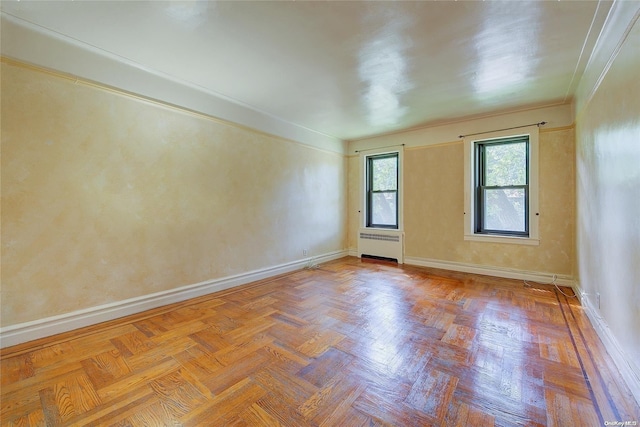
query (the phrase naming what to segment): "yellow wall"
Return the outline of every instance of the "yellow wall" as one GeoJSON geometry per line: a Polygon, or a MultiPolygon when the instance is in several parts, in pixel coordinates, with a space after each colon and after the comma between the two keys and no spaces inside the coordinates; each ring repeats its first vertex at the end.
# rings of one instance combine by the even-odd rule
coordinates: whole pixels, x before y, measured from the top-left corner
{"type": "Polygon", "coordinates": [[[105,90],[3,60],[2,75],[2,326],[7,326],[294,261],[301,259],[304,248],[313,256],[344,249],[346,232],[346,165],[343,155],[316,149],[204,117],[105,90]]]}
{"type": "MultiPolygon", "coordinates": [[[[531,272],[556,274],[573,277],[574,189],[574,132],[572,127],[540,131],[539,142],[540,245],[536,246],[464,241],[464,148],[462,142],[433,141],[428,145],[405,148],[404,165],[404,192],[405,257],[434,261],[441,261],[531,272]]],[[[350,204],[349,235],[348,241],[351,249],[357,248],[357,208],[350,204]]],[[[360,184],[357,175],[352,173],[353,168],[358,166],[357,160],[349,162],[349,172],[350,196],[360,184]]],[[[407,134],[397,134],[396,139],[400,144],[407,134]]]]}
{"type": "MultiPolygon", "coordinates": [[[[583,92],[592,95],[581,99],[576,119],[577,147],[577,252],[579,284],[584,295],[583,302],[595,311],[595,318],[606,325],[605,332],[612,334],[632,369],[636,385],[640,387],[640,82],[638,78],[640,71],[640,22],[636,21],[622,44],[618,46],[620,50],[601,80],[594,77],[595,85],[584,88],[583,92]],[[598,308],[596,294],[600,294],[600,307],[598,308]]],[[[640,388],[636,388],[636,398],[640,399],[640,388]]],[[[607,56],[601,60],[605,63],[611,59],[607,56]]],[[[627,25],[621,25],[619,30],[624,31],[627,25]]],[[[637,3],[635,14],[640,13],[637,3]]]]}

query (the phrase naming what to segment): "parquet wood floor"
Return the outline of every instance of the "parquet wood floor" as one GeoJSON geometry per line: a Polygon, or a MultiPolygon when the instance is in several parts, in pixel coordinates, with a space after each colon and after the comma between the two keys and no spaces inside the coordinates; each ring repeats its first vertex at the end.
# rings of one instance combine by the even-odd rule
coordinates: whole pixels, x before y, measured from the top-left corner
{"type": "Polygon", "coordinates": [[[606,421],[640,421],[640,411],[577,302],[558,293],[553,287],[538,285],[528,288],[518,281],[364,261],[350,257],[322,265],[318,270],[306,270],[3,350],[1,362],[1,425],[220,426],[604,426],[606,421]]]}

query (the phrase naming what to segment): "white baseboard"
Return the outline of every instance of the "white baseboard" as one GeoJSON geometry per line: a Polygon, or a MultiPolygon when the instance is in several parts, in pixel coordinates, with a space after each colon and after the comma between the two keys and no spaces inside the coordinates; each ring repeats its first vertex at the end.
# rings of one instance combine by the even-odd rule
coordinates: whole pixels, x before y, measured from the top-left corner
{"type": "Polygon", "coordinates": [[[637,403],[640,404],[640,367],[632,365],[632,360],[620,345],[618,341],[613,334],[606,321],[599,315],[598,311],[588,296],[582,293],[578,282],[574,290],[580,299],[581,304],[595,330],[615,364],[637,403]]]}
{"type": "Polygon", "coordinates": [[[166,305],[183,301],[256,281],[302,269],[311,263],[321,263],[348,256],[347,250],[340,250],[314,257],[252,271],[237,275],[206,281],[169,290],[93,307],[64,314],[0,328],[0,349],[42,338],[134,314],[166,305]]]}
{"type": "MultiPolygon", "coordinates": [[[[447,270],[484,275],[543,283],[551,282],[553,278],[553,273],[545,273],[519,270],[473,264],[437,260],[412,257],[405,257],[405,263],[407,264],[447,270]]],[[[571,276],[563,275],[557,275],[556,282],[559,286],[568,286],[574,289],[575,281],[571,276]]]]}
{"type": "Polygon", "coordinates": [[[349,248],[348,251],[348,256],[358,257],[358,253],[357,248],[349,248]]]}

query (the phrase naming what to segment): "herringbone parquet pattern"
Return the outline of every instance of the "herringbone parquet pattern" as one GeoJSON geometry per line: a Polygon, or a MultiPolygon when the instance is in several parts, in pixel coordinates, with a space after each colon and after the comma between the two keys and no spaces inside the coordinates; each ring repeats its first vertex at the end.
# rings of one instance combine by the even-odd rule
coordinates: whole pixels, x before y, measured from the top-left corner
{"type": "Polygon", "coordinates": [[[516,281],[360,261],[355,257],[324,264],[320,269],[303,271],[5,350],[2,359],[2,425],[219,426],[223,425],[306,426],[514,426],[600,426],[606,421],[637,421],[639,411],[578,305],[547,286],[526,287],[516,281]]]}

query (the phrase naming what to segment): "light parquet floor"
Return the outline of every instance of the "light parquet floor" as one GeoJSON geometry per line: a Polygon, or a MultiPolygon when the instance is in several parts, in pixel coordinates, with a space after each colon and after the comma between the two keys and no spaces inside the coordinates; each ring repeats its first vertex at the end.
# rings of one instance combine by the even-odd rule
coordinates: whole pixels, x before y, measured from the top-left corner
{"type": "Polygon", "coordinates": [[[4,350],[1,361],[1,425],[212,426],[602,426],[611,421],[640,421],[640,411],[579,305],[548,286],[525,287],[518,281],[365,261],[350,257],[322,265],[319,269],[298,272],[4,350]]]}

